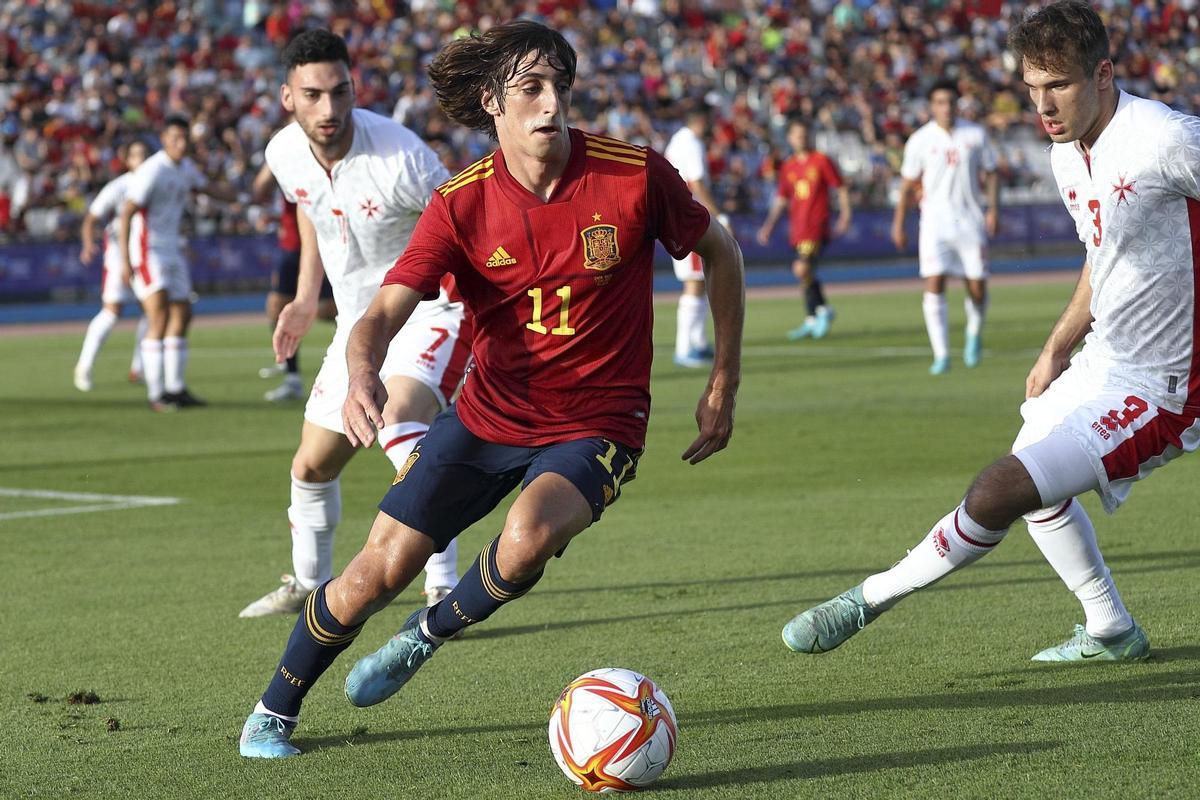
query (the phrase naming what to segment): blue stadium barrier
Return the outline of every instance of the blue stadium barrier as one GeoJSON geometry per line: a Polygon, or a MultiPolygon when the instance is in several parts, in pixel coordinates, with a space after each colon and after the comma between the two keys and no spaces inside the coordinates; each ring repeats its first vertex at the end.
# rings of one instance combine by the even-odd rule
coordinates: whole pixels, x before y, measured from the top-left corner
{"type": "MultiPolygon", "coordinates": [[[[0,324],[79,320],[90,318],[97,309],[100,285],[100,263],[80,264],[78,242],[15,244],[0,246],[0,324]]],[[[278,253],[277,239],[271,235],[240,237],[194,237],[187,250],[194,282],[200,295],[197,314],[253,312],[263,309],[263,295],[278,253]]],[[[993,273],[1072,269],[1080,266],[1083,252],[1067,256],[1055,255],[1078,244],[1071,218],[1057,205],[1014,206],[1004,210],[1000,231],[991,246],[1030,255],[991,260],[993,273]]],[[[915,253],[898,255],[890,241],[891,210],[857,211],[848,234],[832,242],[823,255],[821,276],[827,283],[917,277],[915,253]]],[[[746,279],[749,286],[787,285],[793,281],[787,265],[793,256],[786,239],[786,220],[781,220],[767,246],[759,246],[753,237],[762,219],[736,215],[731,222],[749,266],[746,279]]],[[[670,270],[670,258],[659,248],[655,289],[668,292],[679,287],[670,270]]],[[[914,213],[908,221],[911,242],[915,246],[918,220],[914,213]]]]}

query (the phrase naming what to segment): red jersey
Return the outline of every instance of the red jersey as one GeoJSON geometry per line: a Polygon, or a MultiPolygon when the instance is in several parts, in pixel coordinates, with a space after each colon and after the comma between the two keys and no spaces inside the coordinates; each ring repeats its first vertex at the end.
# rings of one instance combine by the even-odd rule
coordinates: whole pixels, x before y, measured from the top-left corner
{"type": "Polygon", "coordinates": [[[832,161],[822,153],[810,151],[806,157],[793,156],[784,161],[779,170],[778,195],[789,201],[790,240],[793,247],[803,240],[827,239],[830,214],[829,190],[840,188],[843,184],[839,171],[832,161]]]}
{"type": "Polygon", "coordinates": [[[301,246],[296,213],[296,205],[283,198],[278,233],[278,242],[281,249],[290,252],[299,251],[301,246]]]}
{"type": "Polygon", "coordinates": [[[499,150],[440,186],[418,222],[408,246],[384,279],[384,284],[401,284],[427,294],[436,293],[443,273],[450,272],[475,320],[474,369],[468,375],[456,407],[462,423],[480,438],[504,445],[537,446],[599,435],[636,449],[643,446],[650,405],[649,383],[652,354],[652,286],[655,238],[677,259],[689,253],[708,228],[710,216],[669,163],[655,151],[570,128],[571,158],[547,203],[523,187],[509,173],[499,150]]]}

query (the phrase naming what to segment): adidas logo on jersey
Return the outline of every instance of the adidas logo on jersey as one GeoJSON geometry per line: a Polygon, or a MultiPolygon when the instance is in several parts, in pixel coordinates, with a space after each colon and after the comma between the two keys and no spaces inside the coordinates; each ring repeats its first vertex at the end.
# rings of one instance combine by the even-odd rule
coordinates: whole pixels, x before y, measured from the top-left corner
{"type": "Polygon", "coordinates": [[[515,265],[518,261],[513,257],[501,246],[496,248],[487,261],[485,265],[489,268],[494,268],[504,266],[515,265]]]}

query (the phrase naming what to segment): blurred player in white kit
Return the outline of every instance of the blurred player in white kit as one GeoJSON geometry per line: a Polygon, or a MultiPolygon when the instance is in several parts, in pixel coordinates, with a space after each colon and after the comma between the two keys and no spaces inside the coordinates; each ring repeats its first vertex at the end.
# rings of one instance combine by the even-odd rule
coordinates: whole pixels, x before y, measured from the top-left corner
{"type": "MultiPolygon", "coordinates": [[[[102,308],[89,324],[73,375],[74,385],[79,391],[87,392],[93,389],[92,372],[97,355],[120,318],[122,305],[135,299],[129,283],[123,279],[118,242],[118,215],[123,207],[132,173],[146,160],[148,149],[143,142],[135,141],[127,146],[124,161],[127,171],[106,184],[90,203],[81,228],[81,263],[90,263],[97,253],[95,225],[103,223],[102,270],[101,292],[102,308]]],[[[141,365],[140,344],[147,327],[147,319],[143,314],[138,324],[129,374],[130,382],[141,381],[141,365]]]]}
{"type": "Polygon", "coordinates": [[[964,277],[968,293],[964,302],[967,320],[963,359],[967,367],[977,366],[982,356],[982,330],[987,304],[987,239],[997,231],[999,207],[996,155],[983,126],[957,118],[958,87],[954,81],[939,81],[927,92],[932,119],[912,134],[905,146],[901,170],[902,182],[893,221],[892,240],[900,251],[908,247],[904,222],[914,194],[920,189],[920,227],[918,247],[920,274],[924,280],[923,311],[934,359],[929,371],[936,376],[947,372],[950,366],[945,287],[946,274],[964,277]],[[984,184],[986,184],[986,212],[983,207],[984,184]]]}
{"type": "Polygon", "coordinates": [[[149,405],[155,412],[205,404],[188,391],[185,376],[188,354],[187,337],[192,315],[192,281],[182,250],[183,242],[180,231],[183,213],[193,189],[228,202],[236,199],[236,193],[227,186],[210,181],[187,155],[189,122],[179,117],[168,117],[160,134],[162,148],[132,173],[119,219],[118,241],[123,280],[130,282],[147,318],[149,324],[141,345],[143,372],[149,405]]]}
{"type": "MultiPolygon", "coordinates": [[[[282,52],[288,80],[281,88],[281,100],[296,120],[272,138],[265,153],[268,164],[287,200],[296,204],[301,242],[300,274],[294,300],[281,310],[273,339],[277,360],[291,356],[315,319],[322,276],[329,278],[338,311],[335,334],[307,402],[300,443],[292,462],[290,520],[294,574],[284,575],[282,585],[239,612],[242,617],[298,613],[311,590],[332,578],[334,533],[341,516],[339,474],[356,451],[343,432],[341,412],[349,382],[345,351],[349,333],[381,287],[383,277],[406,246],[418,218],[436,187],[451,177],[435,153],[406,127],[368,111],[354,108],[355,97],[346,42],[326,30],[314,29],[299,33],[282,52]]],[[[470,356],[470,329],[463,305],[443,288],[437,298],[423,301],[390,345],[381,373],[388,395],[378,440],[399,472],[439,411],[447,406],[462,379],[470,356]]],[[[456,548],[453,544],[427,562],[425,589],[428,604],[436,603],[457,584],[456,548]]]]}

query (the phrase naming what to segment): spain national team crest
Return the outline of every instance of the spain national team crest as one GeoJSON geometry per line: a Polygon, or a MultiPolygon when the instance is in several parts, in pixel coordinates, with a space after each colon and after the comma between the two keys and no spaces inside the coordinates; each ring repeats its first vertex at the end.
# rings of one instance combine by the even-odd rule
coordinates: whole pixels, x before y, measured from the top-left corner
{"type": "Polygon", "coordinates": [[[602,224],[596,224],[583,229],[580,233],[584,246],[584,268],[593,270],[605,271],[620,263],[620,257],[617,239],[617,229],[614,225],[602,224]]]}
{"type": "Polygon", "coordinates": [[[412,467],[420,457],[420,447],[418,446],[408,457],[397,474],[392,485],[394,486],[403,481],[412,467]]]}

